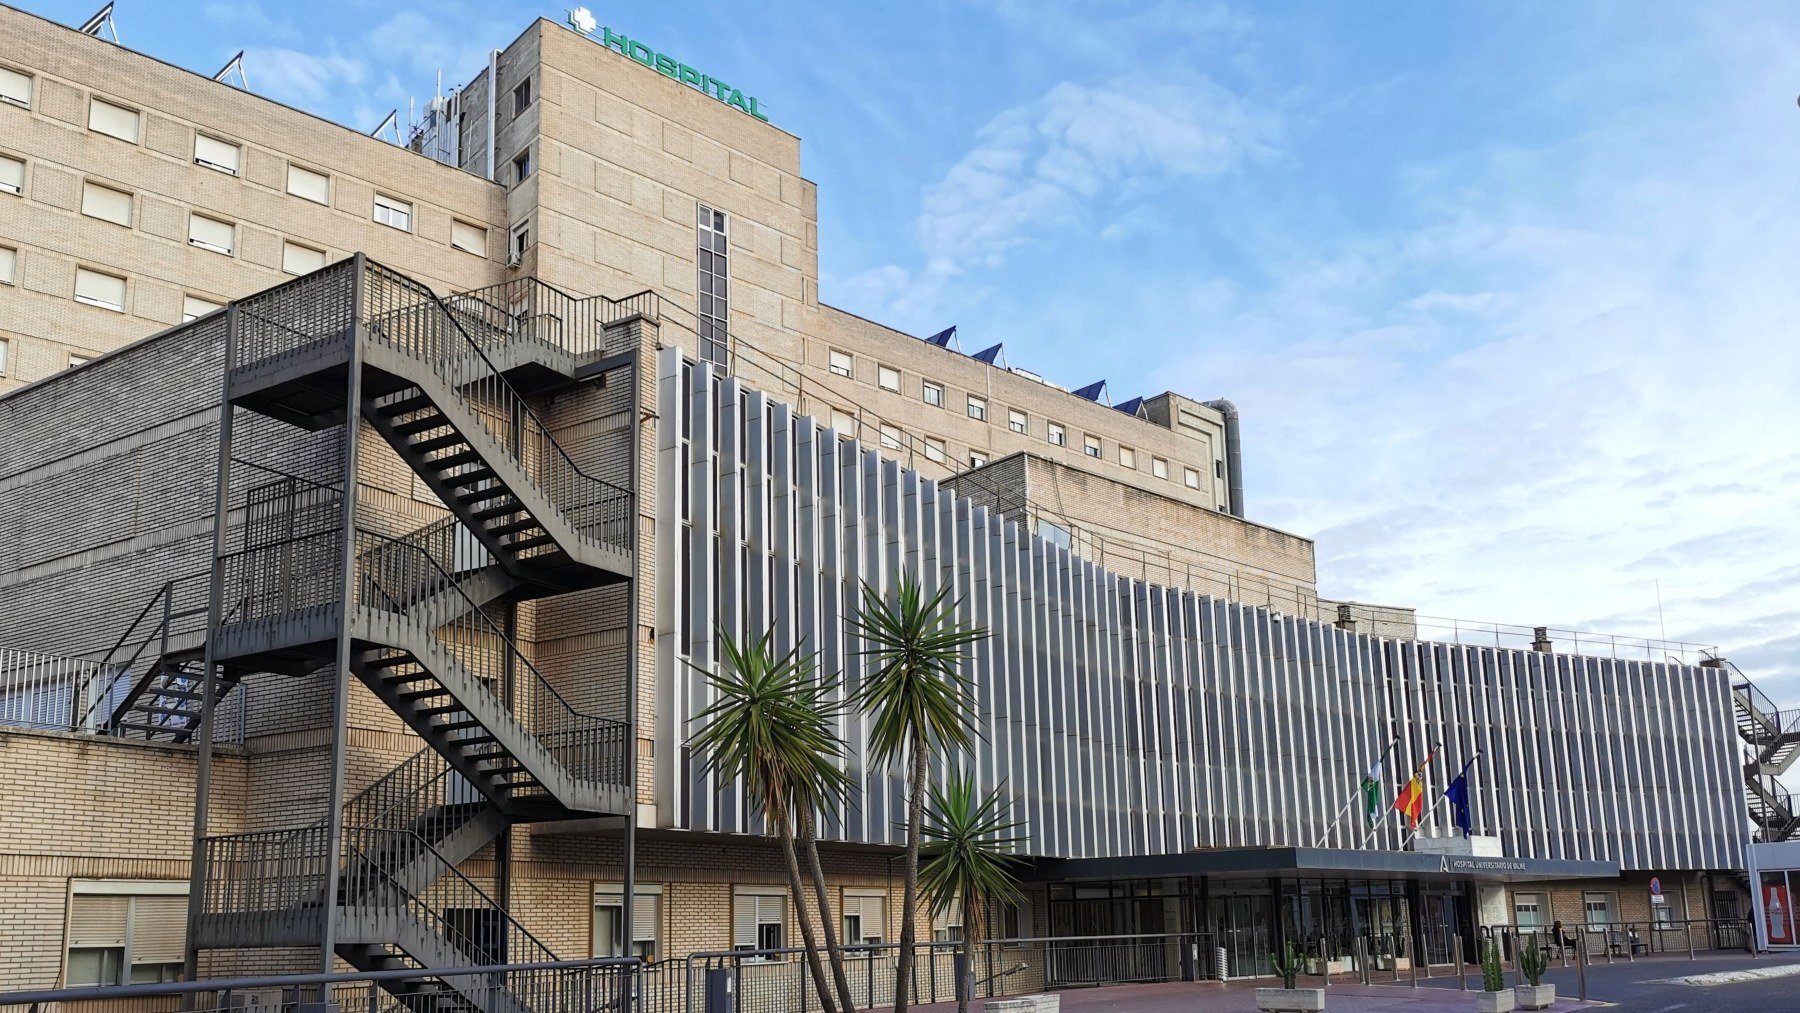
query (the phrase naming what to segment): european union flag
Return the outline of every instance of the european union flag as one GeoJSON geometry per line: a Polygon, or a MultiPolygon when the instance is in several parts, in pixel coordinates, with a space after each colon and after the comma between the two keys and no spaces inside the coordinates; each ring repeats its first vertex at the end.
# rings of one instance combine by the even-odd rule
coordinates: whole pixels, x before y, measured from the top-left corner
{"type": "Polygon", "coordinates": [[[1448,786],[1445,791],[1445,797],[1451,806],[1455,823],[1462,831],[1466,839],[1472,835],[1472,821],[1466,768],[1448,786]]]}

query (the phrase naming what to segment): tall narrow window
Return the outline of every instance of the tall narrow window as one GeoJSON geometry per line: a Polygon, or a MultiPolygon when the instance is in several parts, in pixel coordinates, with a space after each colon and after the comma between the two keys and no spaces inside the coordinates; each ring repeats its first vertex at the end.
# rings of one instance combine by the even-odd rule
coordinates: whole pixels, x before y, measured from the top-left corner
{"type": "Polygon", "coordinates": [[[510,238],[509,257],[510,262],[516,265],[530,247],[532,242],[530,222],[529,218],[513,227],[510,238]]]}
{"type": "Polygon", "coordinates": [[[1084,437],[1084,451],[1086,456],[1097,459],[1102,457],[1102,446],[1100,437],[1089,435],[1084,437]]]}
{"type": "Polygon", "coordinates": [[[515,185],[522,183],[531,176],[532,167],[530,151],[528,147],[513,159],[515,185]]]}
{"type": "Polygon", "coordinates": [[[9,247],[0,247],[0,284],[12,285],[16,283],[17,250],[9,247]]]}
{"type": "Polygon", "coordinates": [[[1153,457],[1152,462],[1152,472],[1154,477],[1161,479],[1168,479],[1170,475],[1169,462],[1165,459],[1157,457],[1153,457]]]}
{"type": "Polygon", "coordinates": [[[0,192],[18,195],[23,194],[25,164],[22,160],[8,156],[0,155],[0,192]]]}
{"type": "Polygon", "coordinates": [[[531,104],[532,98],[531,80],[527,78],[513,89],[514,111],[515,116],[522,112],[531,104]]]}
{"type": "Polygon", "coordinates": [[[10,350],[10,342],[8,339],[0,338],[0,376],[7,375],[10,350]]]}
{"type": "Polygon", "coordinates": [[[28,108],[31,102],[32,80],[28,75],[0,66],[0,101],[28,108]]]}
{"type": "Polygon", "coordinates": [[[728,315],[728,294],[729,284],[728,223],[726,215],[702,204],[698,209],[698,294],[699,354],[701,360],[724,368],[729,366],[728,315]]]}
{"type": "Polygon", "coordinates": [[[1119,462],[1124,468],[1133,469],[1137,467],[1136,462],[1135,449],[1121,445],[1118,449],[1118,454],[1119,462]]]}

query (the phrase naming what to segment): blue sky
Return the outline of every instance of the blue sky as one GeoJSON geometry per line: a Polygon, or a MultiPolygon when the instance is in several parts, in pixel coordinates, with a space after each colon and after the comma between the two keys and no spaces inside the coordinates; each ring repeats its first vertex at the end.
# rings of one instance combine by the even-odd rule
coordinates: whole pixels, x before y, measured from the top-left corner
{"type": "MultiPolygon", "coordinates": [[[[1116,398],[1168,389],[1237,401],[1245,416],[1247,496],[1252,518],[1316,538],[1325,594],[1417,606],[1423,613],[1714,642],[1782,698],[1800,695],[1800,12],[1783,4],[1250,4],[1092,2],[694,3],[591,5],[601,20],[755,94],[776,123],[804,138],[804,171],[820,185],[822,298],[919,334],[957,323],[969,348],[1005,340],[1011,361],[1073,386],[1105,376],[1116,398]]],[[[367,130],[409,96],[428,97],[436,71],[459,83],[538,13],[561,20],[565,7],[504,3],[184,3],[123,0],[118,18],[126,44],[207,74],[244,47],[253,89],[367,130]]],[[[29,10],[76,22],[99,3],[25,2],[29,10]]]]}

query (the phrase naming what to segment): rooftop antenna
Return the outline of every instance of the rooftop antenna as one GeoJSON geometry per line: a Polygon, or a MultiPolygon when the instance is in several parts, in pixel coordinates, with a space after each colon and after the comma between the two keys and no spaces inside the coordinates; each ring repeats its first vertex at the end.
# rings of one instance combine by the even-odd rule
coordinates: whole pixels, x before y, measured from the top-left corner
{"type": "Polygon", "coordinates": [[[84,22],[78,29],[82,33],[101,38],[103,30],[108,33],[115,44],[121,44],[113,16],[115,4],[109,1],[98,11],[84,22]]]}
{"type": "Polygon", "coordinates": [[[242,90],[250,91],[244,69],[243,63],[245,56],[245,51],[241,50],[213,76],[213,80],[229,84],[228,78],[234,73],[242,90]]]}
{"type": "Polygon", "coordinates": [[[401,144],[397,122],[397,108],[388,114],[375,129],[370,132],[370,136],[380,137],[384,131],[391,129],[394,137],[394,143],[401,144]]]}

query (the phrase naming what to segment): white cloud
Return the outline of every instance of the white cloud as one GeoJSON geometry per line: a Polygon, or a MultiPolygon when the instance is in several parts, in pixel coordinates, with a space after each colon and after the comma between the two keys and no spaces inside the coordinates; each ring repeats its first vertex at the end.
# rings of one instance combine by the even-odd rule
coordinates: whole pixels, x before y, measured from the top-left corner
{"type": "Polygon", "coordinates": [[[351,91],[362,86],[370,76],[369,66],[364,60],[334,52],[315,54],[287,48],[251,49],[246,55],[247,65],[253,73],[254,91],[283,102],[309,108],[329,100],[348,100],[353,98],[351,91]]]}

